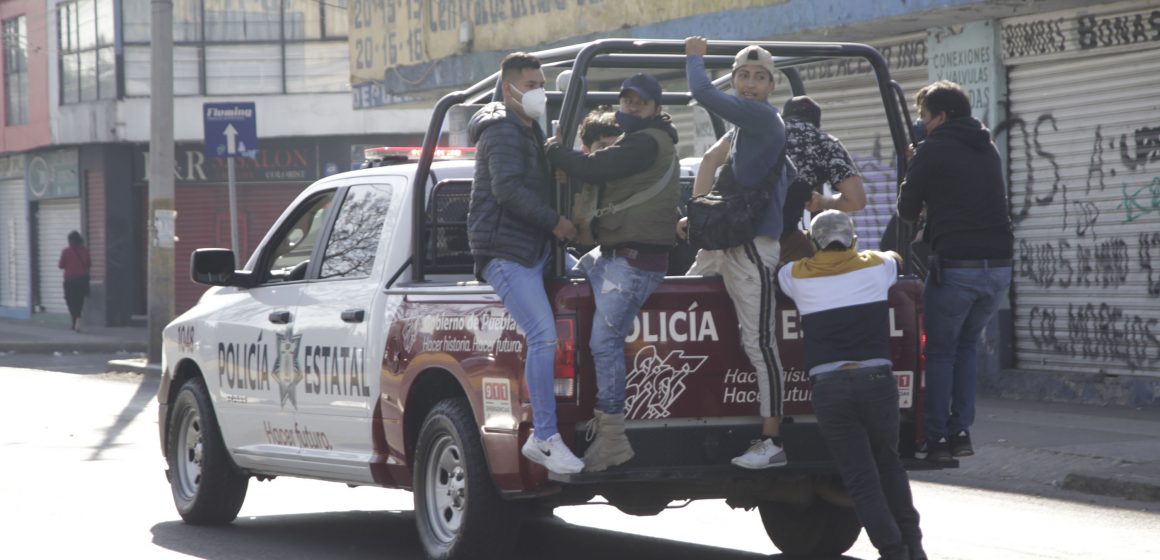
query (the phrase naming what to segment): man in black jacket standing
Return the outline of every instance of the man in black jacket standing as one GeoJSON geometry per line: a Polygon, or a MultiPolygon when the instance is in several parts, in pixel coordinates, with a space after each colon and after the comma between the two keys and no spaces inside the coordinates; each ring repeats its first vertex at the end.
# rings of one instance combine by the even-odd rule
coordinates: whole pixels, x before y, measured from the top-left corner
{"type": "Polygon", "coordinates": [[[558,240],[572,239],[577,231],[570,220],[558,214],[547,201],[554,200],[553,182],[543,149],[545,138],[537,120],[546,109],[545,78],[539,59],[525,53],[512,53],[501,62],[504,100],[487,104],[471,118],[468,129],[470,139],[476,143],[476,165],[468,213],[468,238],[477,277],[491,284],[526,338],[525,380],[532,405],[534,431],[521,450],[526,457],[553,472],[563,474],[580,472],[584,465],[563,442],[557,428],[554,387],[554,356],[557,339],[554,316],[545,291],[543,272],[552,246],[553,235],[558,240]]]}
{"type": "Polygon", "coordinates": [[[996,313],[1008,291],[1012,276],[1013,234],[1001,160],[987,128],[971,116],[970,99],[959,85],[942,79],[925,87],[916,94],[916,103],[928,136],[918,147],[900,189],[898,209],[901,219],[914,222],[925,210],[926,224],[923,234],[933,251],[924,294],[926,377],[926,440],[915,455],[938,463],[973,454],[969,431],[974,420],[977,364],[976,345],[983,330],[996,313]]]}

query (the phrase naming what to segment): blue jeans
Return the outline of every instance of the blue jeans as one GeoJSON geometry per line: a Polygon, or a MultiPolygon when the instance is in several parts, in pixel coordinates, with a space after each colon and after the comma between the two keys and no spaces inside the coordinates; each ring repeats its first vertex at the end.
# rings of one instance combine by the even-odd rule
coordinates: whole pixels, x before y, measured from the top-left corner
{"type": "Polygon", "coordinates": [[[624,412],[626,396],[626,374],[625,339],[630,333],[634,320],[643,304],[664,279],[664,271],[652,272],[639,269],[629,264],[625,258],[605,255],[597,247],[583,256],[576,265],[576,270],[582,271],[589,279],[596,307],[589,346],[595,367],[597,388],[596,409],[608,414],[620,414],[624,412]]]}
{"type": "Polygon", "coordinates": [[[837,466],[848,493],[854,502],[856,512],[874,546],[884,553],[898,549],[900,545],[920,542],[919,515],[914,506],[908,477],[901,463],[898,451],[900,417],[897,385],[889,367],[880,366],[830,372],[825,378],[811,379],[812,399],[820,432],[837,466]]]}
{"type": "Polygon", "coordinates": [[[493,287],[502,300],[508,312],[526,336],[526,356],[524,376],[532,406],[534,434],[537,439],[545,440],[558,432],[554,386],[554,363],[557,340],[554,315],[546,294],[543,273],[548,255],[546,251],[531,268],[509,260],[494,258],[484,267],[483,276],[493,287]]]}
{"type": "Polygon", "coordinates": [[[974,422],[977,375],[976,347],[982,331],[997,311],[1008,291],[1012,277],[1012,267],[942,269],[942,284],[937,286],[928,276],[924,293],[924,319],[926,338],[925,424],[928,438],[935,439],[970,429],[974,422]]]}

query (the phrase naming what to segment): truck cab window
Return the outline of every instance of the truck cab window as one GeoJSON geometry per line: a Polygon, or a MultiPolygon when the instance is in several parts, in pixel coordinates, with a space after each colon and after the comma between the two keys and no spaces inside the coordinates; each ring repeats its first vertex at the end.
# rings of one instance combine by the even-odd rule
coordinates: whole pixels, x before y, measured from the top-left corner
{"type": "Polygon", "coordinates": [[[307,201],[299,207],[304,209],[291,219],[292,225],[280,233],[282,239],[277,239],[271,244],[275,249],[268,259],[267,280],[273,282],[283,282],[303,279],[319,235],[325,225],[328,212],[335,192],[329,191],[307,201]]]}
{"type": "Polygon", "coordinates": [[[384,222],[388,217],[392,195],[392,186],[384,184],[365,184],[350,187],[342,203],[334,226],[326,243],[319,278],[358,278],[370,276],[374,263],[384,222]]]}

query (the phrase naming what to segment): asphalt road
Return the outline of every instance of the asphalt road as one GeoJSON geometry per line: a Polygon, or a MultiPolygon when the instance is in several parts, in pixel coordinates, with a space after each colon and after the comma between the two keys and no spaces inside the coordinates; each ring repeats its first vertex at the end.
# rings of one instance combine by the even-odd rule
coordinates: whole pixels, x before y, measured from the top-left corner
{"type": "MultiPolygon", "coordinates": [[[[321,557],[351,559],[422,559],[408,492],[290,479],[253,483],[237,522],[222,528],[192,527],[181,522],[171,503],[156,431],[156,380],[135,375],[92,373],[102,368],[79,357],[65,364],[69,374],[51,370],[62,366],[45,355],[41,369],[31,362],[15,368],[0,360],[0,461],[4,476],[0,477],[0,557],[21,559],[114,554],[119,558],[236,560],[262,558],[301,560],[321,557]]],[[[1140,559],[1160,557],[1160,514],[1128,508],[921,482],[913,484],[931,558],[946,560],[1140,559]]],[[[765,535],[757,513],[730,509],[721,501],[705,501],[650,517],[631,517],[602,504],[557,509],[557,520],[529,524],[520,536],[518,558],[725,560],[780,557],[765,535]]],[[[845,559],[873,560],[877,556],[864,534],[845,559]]],[[[108,356],[88,356],[102,366],[108,356]]]]}

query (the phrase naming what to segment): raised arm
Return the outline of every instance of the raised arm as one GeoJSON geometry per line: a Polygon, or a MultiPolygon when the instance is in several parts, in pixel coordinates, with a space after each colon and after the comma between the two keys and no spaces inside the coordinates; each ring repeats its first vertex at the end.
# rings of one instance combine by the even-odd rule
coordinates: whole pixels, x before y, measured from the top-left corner
{"type": "Polygon", "coordinates": [[[811,213],[819,212],[824,210],[833,209],[849,213],[858,211],[863,209],[867,203],[863,180],[860,176],[854,175],[839,182],[835,187],[838,193],[827,197],[815,191],[808,207],[811,213]]]}
{"type": "Polygon", "coordinates": [[[861,210],[866,206],[867,200],[863,180],[853,158],[837,138],[821,132],[818,137],[819,142],[818,151],[814,156],[818,162],[823,179],[831,184],[838,193],[828,197],[814,191],[807,207],[812,213],[830,209],[834,209],[849,213],[861,210]]]}
{"type": "Polygon", "coordinates": [[[724,93],[713,86],[707,75],[704,63],[704,55],[707,50],[707,41],[701,37],[690,37],[685,40],[687,78],[690,91],[699,103],[722,118],[741,128],[749,129],[768,130],[777,125],[776,110],[768,103],[745,99],[724,93]]]}

